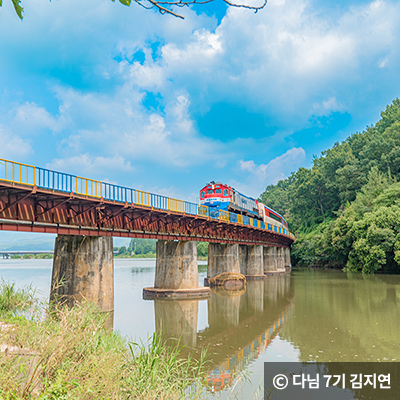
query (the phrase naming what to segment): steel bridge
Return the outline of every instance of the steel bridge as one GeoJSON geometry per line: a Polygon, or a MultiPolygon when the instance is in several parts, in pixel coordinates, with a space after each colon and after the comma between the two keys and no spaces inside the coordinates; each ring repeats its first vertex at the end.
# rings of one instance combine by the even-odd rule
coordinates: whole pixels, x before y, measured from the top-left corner
{"type": "Polygon", "coordinates": [[[0,159],[0,230],[49,233],[57,234],[97,236],[132,237],[166,240],[187,240],[220,243],[287,247],[294,241],[294,237],[288,230],[250,217],[221,210],[217,211],[206,206],[100,181],[8,160],[0,159]]]}

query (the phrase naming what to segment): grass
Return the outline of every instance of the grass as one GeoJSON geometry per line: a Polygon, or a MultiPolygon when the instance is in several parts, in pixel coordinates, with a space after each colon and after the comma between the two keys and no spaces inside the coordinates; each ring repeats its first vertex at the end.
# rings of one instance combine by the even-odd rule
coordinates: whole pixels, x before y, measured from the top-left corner
{"type": "Polygon", "coordinates": [[[9,283],[1,279],[0,284],[0,313],[15,313],[19,311],[25,311],[31,307],[35,302],[35,298],[36,292],[31,286],[18,290],[15,287],[15,283],[9,283]]]}
{"type": "Polygon", "coordinates": [[[166,344],[160,335],[154,334],[147,343],[129,343],[117,333],[104,328],[107,315],[101,313],[90,303],[81,303],[70,309],[65,306],[48,305],[35,302],[31,288],[16,290],[15,285],[1,281],[0,286],[0,320],[9,324],[0,334],[0,345],[5,343],[18,351],[0,352],[0,399],[39,399],[43,400],[64,399],[159,399],[201,398],[205,374],[205,353],[198,360],[180,357],[182,346],[177,342],[172,346],[166,344]]]}

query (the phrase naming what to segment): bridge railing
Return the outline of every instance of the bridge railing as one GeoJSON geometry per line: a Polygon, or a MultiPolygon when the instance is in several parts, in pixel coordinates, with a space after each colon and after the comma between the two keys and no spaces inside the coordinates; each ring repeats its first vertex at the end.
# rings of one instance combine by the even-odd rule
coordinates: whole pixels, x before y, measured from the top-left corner
{"type": "Polygon", "coordinates": [[[287,235],[294,238],[294,235],[285,228],[279,227],[254,218],[185,201],[130,188],[78,176],[55,171],[3,159],[0,159],[0,180],[9,182],[38,187],[50,190],[76,194],[111,201],[149,207],[156,209],[164,210],[216,219],[229,223],[236,223],[287,235]]]}
{"type": "Polygon", "coordinates": [[[11,182],[33,186],[35,185],[35,167],[30,165],[24,164],[2,159],[0,159],[0,179],[9,182],[11,182]]]}

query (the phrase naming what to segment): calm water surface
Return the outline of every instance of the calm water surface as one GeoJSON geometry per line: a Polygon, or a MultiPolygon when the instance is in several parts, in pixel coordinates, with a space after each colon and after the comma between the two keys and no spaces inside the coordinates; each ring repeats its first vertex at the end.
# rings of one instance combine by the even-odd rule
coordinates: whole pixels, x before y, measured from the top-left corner
{"type": "MultiPolygon", "coordinates": [[[[186,352],[191,351],[196,357],[202,348],[209,347],[210,357],[207,392],[219,398],[262,398],[259,388],[262,383],[264,361],[400,361],[400,276],[365,276],[328,270],[294,270],[290,276],[270,277],[264,281],[249,281],[245,290],[232,293],[221,290],[213,290],[208,300],[164,300],[146,301],[142,299],[142,288],[154,284],[155,260],[143,259],[115,259],[115,302],[114,329],[134,340],[144,340],[156,330],[162,331],[166,337],[180,337],[186,352]]],[[[41,297],[48,297],[50,287],[52,260],[0,260],[0,277],[15,282],[20,287],[30,284],[39,289],[41,297]]],[[[201,285],[206,275],[206,263],[199,263],[199,281],[201,285]]]]}

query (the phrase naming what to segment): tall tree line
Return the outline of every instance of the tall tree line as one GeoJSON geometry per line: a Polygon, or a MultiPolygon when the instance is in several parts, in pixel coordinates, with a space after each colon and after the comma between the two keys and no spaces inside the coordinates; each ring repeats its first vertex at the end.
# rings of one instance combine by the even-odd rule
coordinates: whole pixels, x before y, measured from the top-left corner
{"type": "Polygon", "coordinates": [[[321,153],[320,157],[315,157],[311,168],[301,168],[275,185],[269,185],[261,195],[260,200],[285,216],[297,237],[292,249],[293,261],[299,265],[330,266],[366,272],[373,272],[381,269],[400,272],[400,183],[400,105],[400,101],[397,97],[381,114],[381,118],[375,125],[353,134],[341,143],[335,143],[333,147],[321,153]]]}

